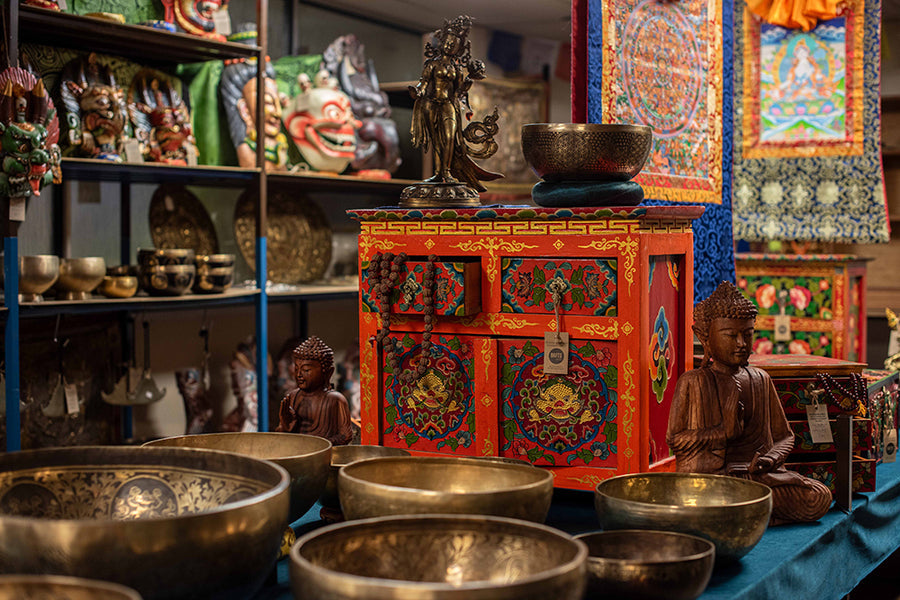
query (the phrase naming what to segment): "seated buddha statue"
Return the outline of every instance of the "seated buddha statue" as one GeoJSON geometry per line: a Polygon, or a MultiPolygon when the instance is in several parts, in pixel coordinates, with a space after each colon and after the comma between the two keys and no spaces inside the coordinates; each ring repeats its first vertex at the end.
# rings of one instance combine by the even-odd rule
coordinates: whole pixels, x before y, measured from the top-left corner
{"type": "Polygon", "coordinates": [[[333,389],[331,383],[331,378],[334,372],[333,351],[318,338],[313,335],[292,351],[296,383],[299,389],[287,393],[281,402],[279,413],[279,423],[276,431],[314,435],[328,439],[335,445],[349,444],[353,436],[348,402],[343,395],[333,389]]]}
{"type": "Polygon", "coordinates": [[[756,481],[771,487],[773,497],[773,511],[770,524],[818,520],[828,511],[832,500],[830,490],[822,483],[784,468],[784,462],[794,445],[794,438],[772,380],[765,371],[748,365],[753,339],[757,308],[732,284],[723,281],[711,296],[695,305],[693,329],[705,350],[701,366],[682,375],[677,382],[668,423],[667,442],[676,456],[676,469],[680,472],[722,474],[756,481]]]}

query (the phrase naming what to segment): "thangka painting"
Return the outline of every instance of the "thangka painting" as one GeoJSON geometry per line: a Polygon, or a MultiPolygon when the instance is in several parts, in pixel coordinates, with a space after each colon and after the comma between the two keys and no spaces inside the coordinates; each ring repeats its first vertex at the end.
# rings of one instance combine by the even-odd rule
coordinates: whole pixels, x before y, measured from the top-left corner
{"type": "Polygon", "coordinates": [[[735,73],[734,238],[754,241],[776,239],[869,243],[888,241],[888,231],[880,151],[880,0],[850,0],[834,19],[821,21],[809,32],[768,24],[741,8],[735,10],[735,73]]]}

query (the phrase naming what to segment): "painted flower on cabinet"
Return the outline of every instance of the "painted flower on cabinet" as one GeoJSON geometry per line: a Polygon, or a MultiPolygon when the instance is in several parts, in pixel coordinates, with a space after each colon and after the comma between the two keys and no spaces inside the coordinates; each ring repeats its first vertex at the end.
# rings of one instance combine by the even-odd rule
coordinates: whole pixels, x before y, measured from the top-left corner
{"type": "Polygon", "coordinates": [[[770,284],[765,284],[757,288],[755,296],[758,304],[761,308],[767,309],[772,307],[775,303],[776,299],[776,290],[774,286],[770,284]]]}

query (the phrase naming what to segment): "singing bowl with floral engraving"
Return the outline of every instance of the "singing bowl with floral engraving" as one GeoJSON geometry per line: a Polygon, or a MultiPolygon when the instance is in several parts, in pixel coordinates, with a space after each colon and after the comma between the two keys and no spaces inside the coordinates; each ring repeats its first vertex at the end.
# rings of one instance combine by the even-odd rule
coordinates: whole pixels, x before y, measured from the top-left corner
{"type": "Polygon", "coordinates": [[[602,481],[595,488],[594,505],[603,530],[644,529],[685,533],[707,539],[715,544],[717,562],[730,562],[741,558],[756,545],[766,530],[772,509],[772,493],[770,487],[754,481],[719,475],[667,472],[622,475],[602,481]]]}
{"type": "Polygon", "coordinates": [[[504,600],[508,599],[581,600],[585,584],[586,545],[563,532],[535,523],[499,517],[463,515],[417,515],[378,518],[347,522],[318,529],[300,538],[290,552],[290,579],[294,598],[305,600],[373,600],[426,598],[430,600],[504,600]]]}
{"type": "Polygon", "coordinates": [[[694,600],[703,593],[711,577],[715,560],[715,548],[712,542],[695,536],[671,532],[640,530],[619,530],[581,534],[574,536],[588,546],[587,573],[587,598],[609,597],[624,600],[694,600]]]}
{"type": "Polygon", "coordinates": [[[19,257],[19,286],[20,302],[39,302],[43,300],[42,294],[50,288],[56,281],[59,275],[59,258],[54,255],[28,255],[19,257]]]}
{"type": "Polygon", "coordinates": [[[358,461],[376,458],[394,456],[410,456],[410,452],[401,448],[393,448],[374,445],[340,445],[333,446],[329,474],[323,492],[319,500],[323,507],[335,511],[340,511],[340,504],[338,492],[338,474],[341,467],[358,461]]]}
{"type": "Polygon", "coordinates": [[[628,181],[641,171],[650,153],[652,140],[652,128],[644,125],[612,124],[535,123],[522,125],[521,140],[524,157],[536,175],[549,182],[568,181],[628,181]]]}
{"type": "Polygon", "coordinates": [[[533,466],[489,461],[457,456],[412,456],[377,458],[353,463],[341,468],[338,477],[338,489],[343,516],[348,520],[403,514],[469,514],[502,516],[543,523],[547,515],[553,494],[553,477],[550,472],[533,466]]]}
{"type": "Polygon", "coordinates": [[[275,563],[287,521],[289,501],[289,474],[275,463],[225,452],[185,448],[165,448],[88,446],[33,450],[0,454],[0,574],[56,574],[115,582],[135,589],[146,599],[245,599],[259,589],[275,563]]]}
{"type": "Polygon", "coordinates": [[[145,446],[157,447],[161,446],[218,450],[232,452],[253,458],[270,460],[286,469],[291,477],[289,521],[293,522],[305,514],[321,494],[328,479],[333,446],[329,440],[316,436],[300,434],[269,432],[230,432],[179,436],[146,442],[145,446]]]}
{"type": "Polygon", "coordinates": [[[134,590],[124,586],[107,582],[70,577],[47,575],[2,575],[0,579],[0,600],[142,600],[141,596],[134,590]]]}

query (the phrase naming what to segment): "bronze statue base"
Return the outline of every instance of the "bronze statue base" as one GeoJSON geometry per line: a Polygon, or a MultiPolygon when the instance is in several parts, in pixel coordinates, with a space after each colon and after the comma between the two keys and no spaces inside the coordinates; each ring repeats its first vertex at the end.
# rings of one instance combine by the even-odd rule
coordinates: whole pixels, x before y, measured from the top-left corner
{"type": "Polygon", "coordinates": [[[399,206],[403,208],[480,208],[481,204],[478,192],[462,182],[448,183],[432,183],[422,182],[402,189],[399,206]]]}

